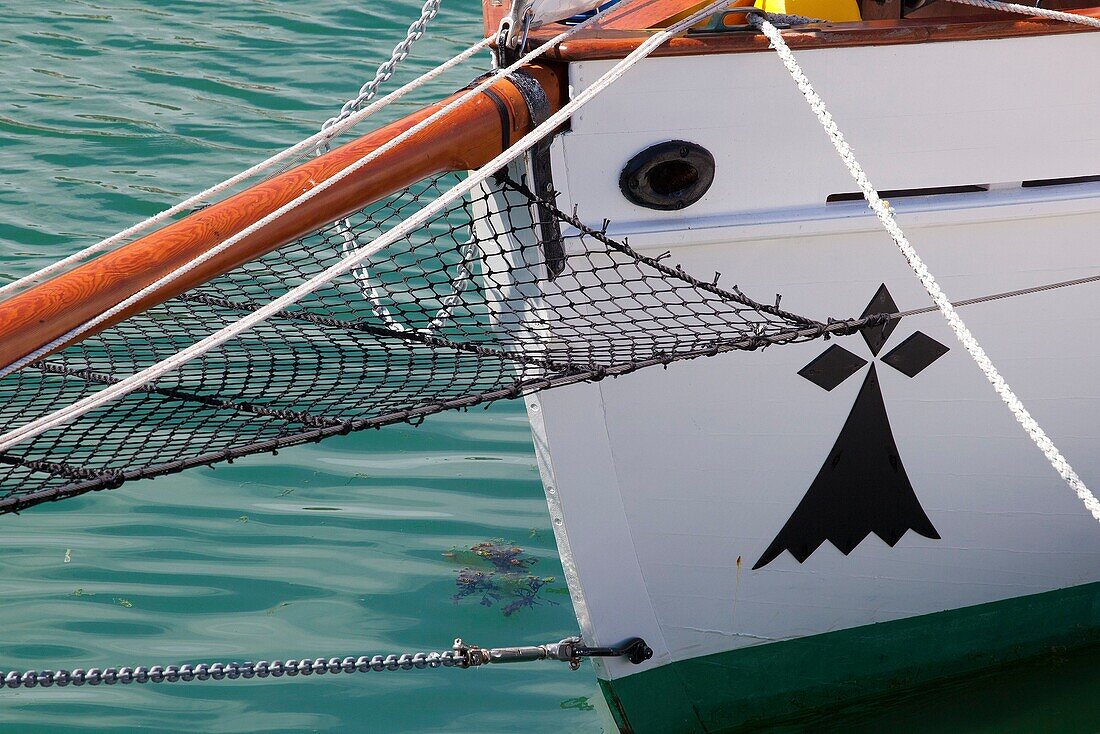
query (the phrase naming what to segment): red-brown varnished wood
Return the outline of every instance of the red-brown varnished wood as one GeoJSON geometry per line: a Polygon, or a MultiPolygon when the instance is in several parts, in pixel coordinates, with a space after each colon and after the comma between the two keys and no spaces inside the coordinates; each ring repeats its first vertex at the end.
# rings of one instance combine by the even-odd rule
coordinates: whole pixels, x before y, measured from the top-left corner
{"type": "MultiPolygon", "coordinates": [[[[444,100],[257,185],[6,300],[0,303],[0,365],[8,365],[31,353],[120,302],[335,175],[427,117],[451,100],[444,100]]],[[[444,172],[479,168],[503,151],[502,115],[492,99],[483,93],[341,181],[120,314],[112,323],[151,307],[260,256],[424,178],[444,172]]],[[[508,140],[515,141],[533,127],[523,97],[511,82],[501,81],[492,90],[506,104],[509,120],[508,140]]],[[[556,111],[564,94],[559,69],[532,67],[531,71],[544,86],[556,111]]]]}
{"type": "Polygon", "coordinates": [[[634,0],[634,1],[610,8],[596,24],[595,28],[614,30],[626,30],[647,29],[661,26],[675,18],[683,17],[703,7],[714,0],[634,0]]]}
{"type": "MultiPolygon", "coordinates": [[[[887,45],[991,39],[1089,32],[1089,27],[1052,20],[1025,17],[958,5],[940,0],[901,20],[872,20],[856,23],[821,24],[809,28],[786,30],[784,36],[790,46],[795,49],[887,45]]],[[[600,26],[585,30],[549,52],[546,57],[565,62],[622,58],[640,45],[651,34],[642,26],[632,29],[623,28],[627,14],[637,5],[637,22],[652,23],[647,14],[661,14],[671,7],[685,8],[696,5],[690,0],[634,0],[617,15],[610,9],[600,26]],[[620,18],[608,27],[609,19],[620,18]]],[[[672,56],[755,52],[769,50],[769,45],[764,35],[750,31],[687,35],[673,39],[656,50],[654,56],[672,56]]],[[[1100,7],[1081,7],[1081,0],[1050,0],[1052,6],[1100,19],[1100,7]]],[[[544,42],[564,29],[559,24],[538,29],[531,34],[529,45],[544,42]]],[[[484,0],[487,19],[490,11],[498,21],[507,12],[510,0],[501,0],[501,6],[489,6],[490,0],[484,0]]]]}
{"type": "MultiPolygon", "coordinates": [[[[604,17],[598,22],[598,27],[612,29],[643,29],[656,27],[672,18],[703,6],[709,0],[634,0],[611,8],[604,13],[604,17]]],[[[500,22],[508,13],[511,6],[510,0],[483,0],[483,32],[487,36],[497,33],[500,22]]],[[[541,30],[545,36],[555,35],[565,29],[565,25],[553,24],[541,30]]]]}
{"type": "MultiPolygon", "coordinates": [[[[993,39],[1089,32],[1093,30],[1086,26],[1045,19],[1021,19],[1017,16],[998,14],[956,20],[926,19],[827,24],[784,31],[784,38],[793,49],[834,48],[993,39]]],[[[624,57],[640,45],[650,34],[645,31],[620,31],[599,29],[583,32],[556,47],[546,56],[565,62],[599,59],[615,59],[624,57]]],[[[656,50],[652,56],[674,56],[758,52],[769,50],[769,43],[762,34],[749,31],[689,35],[673,39],[656,50]]],[[[1083,15],[1100,18],[1100,8],[1074,11],[1083,15]]]]}
{"type": "Polygon", "coordinates": [[[510,6],[510,0],[483,0],[483,33],[485,37],[496,34],[501,21],[508,13],[510,6]]]}

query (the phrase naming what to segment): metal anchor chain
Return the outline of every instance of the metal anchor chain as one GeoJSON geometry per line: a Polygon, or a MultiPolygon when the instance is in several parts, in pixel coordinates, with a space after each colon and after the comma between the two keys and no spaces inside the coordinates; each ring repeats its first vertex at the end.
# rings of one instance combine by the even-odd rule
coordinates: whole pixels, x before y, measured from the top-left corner
{"type": "MultiPolygon", "coordinates": [[[[395,46],[389,59],[379,66],[373,79],[362,86],[357,96],[345,102],[339,113],[326,121],[321,128],[322,133],[350,116],[376,95],[379,88],[394,75],[398,66],[409,56],[413,45],[425,35],[428,24],[438,15],[442,0],[426,0],[422,8],[421,15],[409,27],[405,38],[395,46]]],[[[319,145],[317,150],[318,156],[329,149],[328,140],[319,145]]]]}
{"type": "MultiPolygon", "coordinates": [[[[379,88],[395,74],[397,68],[410,54],[412,46],[426,34],[428,24],[439,14],[442,0],[425,0],[420,17],[409,26],[406,37],[395,46],[389,59],[379,66],[373,79],[362,86],[358,95],[344,104],[339,113],[326,121],[321,128],[322,133],[347,118],[376,96],[379,88]]],[[[472,263],[477,254],[476,243],[472,240],[460,249],[461,258],[451,294],[444,298],[442,307],[429,324],[428,330],[438,329],[448,321],[454,308],[461,302],[462,295],[472,277],[472,263]]],[[[370,273],[365,265],[354,269],[351,274],[358,283],[373,312],[387,327],[397,331],[406,331],[407,327],[397,321],[383,301],[383,293],[373,281],[370,273]]],[[[344,217],[336,222],[336,229],[341,238],[340,248],[342,257],[349,257],[361,248],[362,244],[350,220],[344,217]]],[[[317,146],[315,153],[320,156],[331,148],[327,140],[317,146]]]]}
{"type": "Polygon", "coordinates": [[[585,657],[625,657],[635,665],[652,658],[653,651],[639,638],[633,638],[616,647],[586,647],[580,637],[570,637],[559,642],[542,645],[483,649],[456,639],[451,650],[440,652],[427,652],[336,658],[295,659],[238,663],[205,663],[146,667],[142,666],[38,671],[10,671],[0,677],[0,686],[13,689],[98,685],[229,680],[375,672],[418,669],[456,668],[463,669],[492,664],[550,660],[566,661],[574,671],[585,657]]]}

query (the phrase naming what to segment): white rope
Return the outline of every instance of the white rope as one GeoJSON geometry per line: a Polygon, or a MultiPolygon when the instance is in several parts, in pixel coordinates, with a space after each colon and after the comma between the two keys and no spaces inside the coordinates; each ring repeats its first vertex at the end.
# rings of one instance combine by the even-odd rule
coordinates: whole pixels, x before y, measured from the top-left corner
{"type": "Polygon", "coordinates": [[[94,254],[104,251],[171,218],[219,195],[239,184],[284,162],[328,142],[347,130],[486,49],[492,44],[493,38],[486,38],[463,51],[458,55],[362,110],[350,114],[313,135],[251,167],[137,224],[22,278],[0,287],[0,297],[56,274],[94,254]]]}
{"type": "Polygon", "coordinates": [[[1019,14],[1029,15],[1094,27],[1100,28],[1100,18],[1091,17],[1078,14],[1047,9],[1035,6],[1028,6],[1014,3],[1000,2],[996,0],[948,0],[955,3],[1019,14]]]}
{"type": "MultiPolygon", "coordinates": [[[[254,223],[110,308],[22,358],[0,370],[0,379],[77,338],[152,294],[296,208],[367,165],[452,112],[490,87],[499,79],[515,71],[585,28],[599,17],[594,16],[586,21],[556,36],[525,55],[508,67],[496,70],[482,81],[440,109],[332,176],[254,223]]],[[[403,87],[362,111],[366,113],[389,98],[400,93],[403,87]]]]}
{"type": "MultiPolygon", "coordinates": [[[[4,377],[62,346],[106,321],[225,250],[352,174],[446,115],[493,84],[501,76],[517,69],[520,61],[512,68],[497,71],[476,87],[365,156],[266,216],[110,308],[26,356],[0,370],[0,378],[4,377]]],[[[368,115],[408,92],[407,87],[401,87],[363,110],[356,115],[368,115]]],[[[523,57],[522,62],[532,59],[573,34],[578,27],[565,32],[523,57]]],[[[492,39],[485,39],[475,47],[489,43],[492,39]]],[[[441,70],[452,65],[448,62],[436,69],[441,70]]],[[[419,84],[422,77],[409,84],[419,84]]],[[[313,140],[315,136],[302,142],[313,140]]]]}
{"type": "MultiPolygon", "coordinates": [[[[78,417],[112,400],[122,397],[195,359],[283,310],[356,266],[378,251],[410,235],[452,203],[482,184],[568,120],[577,109],[581,108],[662,44],[729,4],[733,0],[718,0],[668,28],[654,34],[590,86],[517,143],[411,217],[394,227],[352,256],[343,260],[245,317],[158,363],[136,373],[90,396],[0,436],[0,452],[78,417]]],[[[501,74],[510,74],[594,21],[597,15],[587,21],[559,35],[522,57],[510,66],[500,70],[459,98],[397,138],[221,244],[215,250],[230,246],[371,161],[375,157],[459,106],[491,85],[501,74]]],[[[211,256],[212,250],[126,300],[138,300],[211,256]]],[[[110,317],[102,315],[73,331],[83,331],[110,317]]],[[[115,309],[126,308],[124,302],[115,309]]],[[[67,334],[62,340],[72,339],[67,334]]]]}
{"type": "Polygon", "coordinates": [[[1100,504],[1010,388],[957,313],[954,307],[901,229],[888,203],[882,200],[866,175],[822,100],[813,88],[776,27],[763,18],[750,17],[749,22],[759,27],[769,40],[811,107],[868,203],[915,273],[957,337],[1021,425],[1055,470],[1074,491],[1095,519],[1100,520],[1100,504]]]}

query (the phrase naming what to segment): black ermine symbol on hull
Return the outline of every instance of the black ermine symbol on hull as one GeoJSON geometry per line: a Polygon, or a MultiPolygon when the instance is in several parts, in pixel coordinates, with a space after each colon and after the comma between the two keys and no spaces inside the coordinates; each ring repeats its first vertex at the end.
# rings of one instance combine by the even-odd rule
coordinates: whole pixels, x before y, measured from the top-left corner
{"type": "MultiPolygon", "coordinates": [[[[941,538],[923,509],[907,475],[893,437],[875,366],[872,362],[850,413],[830,453],[799,505],[753,568],[762,568],[788,550],[801,564],[827,540],[847,556],[872,532],[892,547],[910,530],[931,540],[941,538]]],[[[798,373],[829,392],[860,370],[868,361],[834,343],[798,373]]],[[[918,330],[882,358],[882,362],[913,378],[947,352],[948,348],[918,330]]],[[[860,330],[874,360],[889,339],[900,320],[860,330]]],[[[894,313],[898,310],[886,287],[882,285],[863,314],[894,313]]]]}

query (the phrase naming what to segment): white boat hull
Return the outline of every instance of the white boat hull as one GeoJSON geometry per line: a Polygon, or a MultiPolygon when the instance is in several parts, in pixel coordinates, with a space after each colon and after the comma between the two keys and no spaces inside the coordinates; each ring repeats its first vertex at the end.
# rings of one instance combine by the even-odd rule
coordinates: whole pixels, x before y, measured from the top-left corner
{"type": "MultiPolygon", "coordinates": [[[[871,367],[859,366],[829,390],[799,374],[831,344],[820,341],[706,358],[533,396],[527,400],[544,484],[578,619],[588,642],[607,645],[640,635],[656,652],[643,666],[616,660],[598,663],[599,678],[611,683],[684,661],[1100,582],[1100,528],[1023,432],[937,312],[903,318],[877,357],[858,334],[831,343],[874,365],[897,454],[880,460],[898,462],[934,532],[914,522],[891,531],[845,488],[866,480],[850,470],[823,480],[871,367]],[[917,331],[947,351],[919,368],[885,357],[917,331]],[[819,519],[826,540],[800,561],[789,551],[805,538],[779,538],[786,526],[795,537],[819,519]],[[830,517],[790,520],[811,489],[830,517]],[[872,531],[849,549],[835,535],[872,531]]],[[[704,278],[714,272],[764,302],[781,292],[783,308],[817,318],[859,316],[883,284],[901,311],[928,306],[928,297],[900,254],[861,202],[826,204],[827,197],[856,189],[787,73],[771,53],[649,60],[583,110],[554,145],[554,170],[564,209],[579,205],[581,217],[612,220],[612,233],[648,255],[670,250],[673,262],[704,278]],[[618,190],[618,171],[637,151],[672,138],[708,147],[717,160],[715,184],[702,201],[681,212],[652,212],[629,203],[618,190]]],[[[876,184],[883,190],[983,185],[990,190],[893,200],[910,239],[952,299],[958,301],[1100,274],[1100,181],[1023,187],[1020,182],[1100,175],[1100,77],[1090,73],[1099,52],[1095,35],[805,51],[798,56],[876,184]]],[[[1100,284],[1074,286],[967,306],[960,312],[1004,376],[1084,479],[1100,486],[1100,284]]],[[[612,62],[584,62],[571,65],[573,94],[587,86],[612,62]]],[[[850,445],[885,445],[880,426],[852,425],[844,432],[850,445]]]]}

